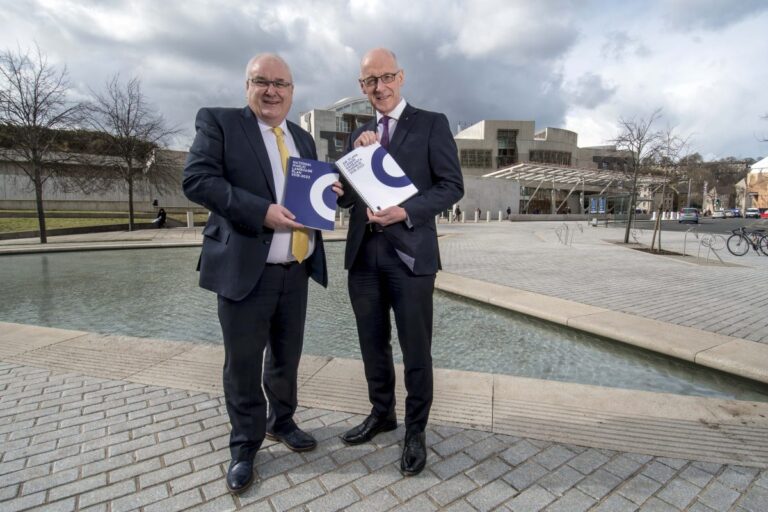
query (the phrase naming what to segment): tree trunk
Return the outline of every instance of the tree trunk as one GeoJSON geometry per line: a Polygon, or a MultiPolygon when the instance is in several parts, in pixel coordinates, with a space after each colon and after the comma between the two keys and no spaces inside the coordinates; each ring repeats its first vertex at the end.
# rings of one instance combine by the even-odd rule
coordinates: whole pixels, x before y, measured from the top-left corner
{"type": "Polygon", "coordinates": [[[624,241],[625,245],[629,243],[630,230],[632,222],[635,212],[635,204],[636,200],[637,186],[638,166],[635,166],[634,168],[632,185],[629,208],[629,214],[627,218],[627,224],[625,232],[624,241]]]}
{"type": "Polygon", "coordinates": [[[34,170],[34,182],[36,205],[39,227],[40,244],[44,244],[47,243],[47,234],[43,200],[43,185],[42,174],[40,169],[37,165],[34,170]]]}
{"type": "Polygon", "coordinates": [[[133,231],[135,229],[134,220],[134,214],[133,191],[133,177],[129,174],[127,182],[128,184],[128,191],[129,213],[129,231],[133,231]]]}

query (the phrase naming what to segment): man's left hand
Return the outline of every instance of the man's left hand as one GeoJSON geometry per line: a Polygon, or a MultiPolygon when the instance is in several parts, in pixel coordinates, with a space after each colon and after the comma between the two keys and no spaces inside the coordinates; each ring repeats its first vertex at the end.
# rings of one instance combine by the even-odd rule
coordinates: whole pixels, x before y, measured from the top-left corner
{"type": "Polygon", "coordinates": [[[407,213],[404,208],[397,206],[392,206],[374,213],[369,209],[367,209],[367,213],[369,222],[378,224],[382,226],[386,226],[400,222],[405,221],[407,217],[407,213]]]}

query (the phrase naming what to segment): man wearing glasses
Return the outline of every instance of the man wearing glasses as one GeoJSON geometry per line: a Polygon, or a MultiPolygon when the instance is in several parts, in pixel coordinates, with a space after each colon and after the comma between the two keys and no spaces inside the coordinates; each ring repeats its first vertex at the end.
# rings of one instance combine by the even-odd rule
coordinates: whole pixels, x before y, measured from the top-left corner
{"type": "MultiPolygon", "coordinates": [[[[209,209],[211,214],[203,232],[203,246],[199,264],[200,286],[218,294],[218,314],[223,334],[225,353],[223,380],[226,405],[232,427],[230,438],[231,462],[226,479],[227,488],[234,493],[244,492],[253,482],[253,460],[265,436],[281,442],[293,451],[307,451],[316,448],[315,438],[298,428],[292,417],[297,407],[297,370],[302,349],[309,275],[325,287],[328,281],[321,232],[307,229],[293,220],[295,215],[282,206],[286,163],[289,156],[317,159],[315,145],[311,136],[286,118],[292,103],[293,86],[290,69],[278,55],[262,54],[251,59],[246,68],[245,84],[248,106],[244,108],[203,108],[197,113],[196,134],[185,166],[183,188],[187,197],[209,209]]],[[[337,181],[333,191],[343,193],[337,181]]]]}
{"type": "Polygon", "coordinates": [[[379,433],[395,429],[395,376],[391,346],[390,308],[394,313],[405,370],[405,436],[400,468],[405,475],[419,474],[426,464],[425,430],[432,401],[432,369],[431,348],[433,307],[432,296],[436,272],[440,267],[435,216],[455,204],[463,195],[463,183],[457,149],[445,115],[418,109],[407,103],[399,93],[406,77],[391,50],[379,48],[368,52],[361,61],[360,87],[376,111],[376,118],[351,134],[346,150],[379,141],[384,146],[418,189],[418,194],[400,205],[375,212],[370,211],[351,189],[338,202],[341,207],[351,207],[345,259],[350,297],[355,315],[370,400],[372,404],[371,414],[359,425],[342,435],[342,441],[352,445],[367,442],[379,433]]]}

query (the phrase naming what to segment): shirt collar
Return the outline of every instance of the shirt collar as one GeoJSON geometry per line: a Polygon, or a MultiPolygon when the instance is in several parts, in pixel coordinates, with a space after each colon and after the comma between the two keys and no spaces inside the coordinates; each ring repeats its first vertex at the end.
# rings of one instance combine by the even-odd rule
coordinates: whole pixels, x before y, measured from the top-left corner
{"type": "MultiPolygon", "coordinates": [[[[257,117],[258,124],[262,133],[268,132],[272,133],[272,127],[265,123],[257,117]]],[[[281,128],[284,134],[288,133],[288,129],[286,120],[284,119],[278,126],[281,128]]]]}
{"type": "MultiPolygon", "coordinates": [[[[390,113],[386,114],[389,118],[393,119],[397,122],[404,111],[406,104],[405,98],[401,98],[401,100],[398,104],[390,113]]],[[[376,118],[377,124],[384,115],[378,111],[376,111],[376,118]]]]}

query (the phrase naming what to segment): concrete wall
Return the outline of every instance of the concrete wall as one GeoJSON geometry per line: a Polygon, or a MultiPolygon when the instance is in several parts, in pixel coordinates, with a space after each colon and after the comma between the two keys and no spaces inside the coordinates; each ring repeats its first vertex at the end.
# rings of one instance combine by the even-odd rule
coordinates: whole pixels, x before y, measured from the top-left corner
{"type": "MultiPolygon", "coordinates": [[[[43,187],[43,199],[46,210],[83,210],[106,211],[128,211],[128,193],[123,181],[115,180],[114,185],[105,191],[87,194],[73,188],[65,178],[50,178],[43,187]]],[[[36,209],[34,189],[27,175],[20,171],[6,169],[0,168],[0,209],[36,209]]],[[[166,192],[159,192],[145,182],[137,183],[134,188],[134,207],[136,211],[153,211],[157,209],[151,205],[156,198],[160,207],[182,210],[203,209],[185,198],[181,190],[181,175],[179,175],[177,182],[167,188],[166,192]]]]}
{"type": "Polygon", "coordinates": [[[483,212],[483,218],[485,218],[485,211],[490,210],[492,219],[497,218],[498,211],[506,212],[507,206],[511,207],[513,213],[519,213],[520,187],[518,181],[495,179],[487,179],[470,176],[464,176],[465,195],[458,203],[468,220],[474,218],[474,210],[479,207],[483,212]]]}

